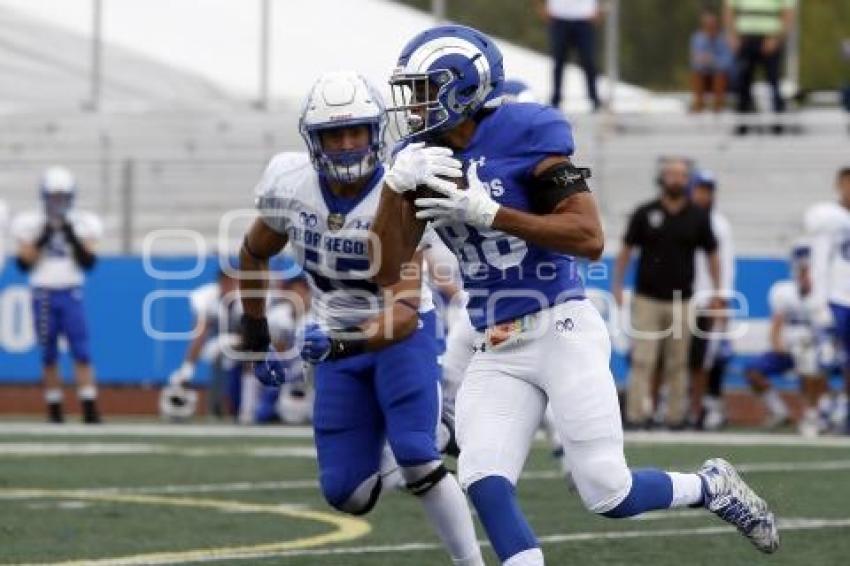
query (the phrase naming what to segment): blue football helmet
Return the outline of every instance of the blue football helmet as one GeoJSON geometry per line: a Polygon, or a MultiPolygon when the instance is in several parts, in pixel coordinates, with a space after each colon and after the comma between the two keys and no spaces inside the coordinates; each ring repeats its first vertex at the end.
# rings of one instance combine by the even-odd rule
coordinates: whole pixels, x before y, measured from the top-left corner
{"type": "Polygon", "coordinates": [[[344,183],[352,183],[371,174],[380,162],[383,155],[386,114],[383,100],[380,94],[366,79],[354,72],[330,72],[323,75],[316,81],[305,101],[299,123],[299,128],[314,166],[319,173],[331,179],[344,183]],[[347,151],[327,151],[322,144],[322,131],[362,125],[369,126],[369,146],[347,151]]]}
{"type": "Polygon", "coordinates": [[[455,127],[484,108],[498,106],[501,102],[504,77],[502,54],[492,39],[474,28],[457,25],[442,25],[427,30],[417,35],[404,47],[390,81],[394,106],[388,109],[394,119],[394,124],[401,139],[411,141],[426,139],[455,127]]]}

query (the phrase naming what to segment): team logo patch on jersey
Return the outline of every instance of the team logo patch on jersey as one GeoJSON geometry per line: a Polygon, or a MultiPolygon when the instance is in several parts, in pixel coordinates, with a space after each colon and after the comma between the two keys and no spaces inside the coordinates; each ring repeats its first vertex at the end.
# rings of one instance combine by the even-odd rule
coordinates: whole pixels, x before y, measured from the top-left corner
{"type": "Polygon", "coordinates": [[[648,220],[651,227],[655,229],[659,228],[662,225],[664,218],[663,212],[659,210],[651,210],[648,216],[648,220]]]}
{"type": "Polygon", "coordinates": [[[344,226],[345,222],[345,216],[340,213],[330,213],[327,218],[327,224],[328,228],[332,231],[338,231],[344,226]]]}

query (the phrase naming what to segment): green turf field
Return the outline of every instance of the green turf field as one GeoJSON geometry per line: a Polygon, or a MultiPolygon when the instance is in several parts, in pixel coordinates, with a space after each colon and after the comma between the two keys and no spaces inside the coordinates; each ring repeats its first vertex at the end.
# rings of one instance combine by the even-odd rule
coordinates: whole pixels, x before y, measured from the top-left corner
{"type": "MultiPolygon", "coordinates": [[[[309,435],[301,429],[286,429],[288,437],[273,437],[282,429],[262,429],[245,437],[238,428],[156,427],[51,428],[0,423],[0,564],[175,564],[182,563],[320,565],[415,565],[448,564],[413,497],[395,491],[384,495],[376,511],[364,518],[351,518],[334,512],[324,504],[316,486],[316,465],[309,435]]],[[[705,511],[689,510],[653,514],[639,520],[613,521],[589,515],[566,487],[543,443],[535,447],[519,489],[524,507],[544,546],[548,564],[715,565],[760,564],[822,566],[846,564],[850,553],[850,441],[832,438],[809,444],[793,437],[766,437],[775,445],[751,445],[763,438],[689,436],[636,438],[627,445],[632,466],[656,465],[691,471],[707,456],[722,456],[742,465],[744,475],[774,507],[783,522],[782,547],[775,556],[762,557],[741,537],[705,511]]],[[[489,548],[485,550],[488,564],[497,564],[489,548]]]]}

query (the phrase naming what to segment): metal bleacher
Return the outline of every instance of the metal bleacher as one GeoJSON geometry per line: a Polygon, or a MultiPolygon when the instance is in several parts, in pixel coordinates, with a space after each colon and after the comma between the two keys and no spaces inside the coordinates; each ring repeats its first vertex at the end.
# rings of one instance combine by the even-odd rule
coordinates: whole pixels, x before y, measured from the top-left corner
{"type": "MultiPolygon", "coordinates": [[[[106,252],[140,253],[145,236],[155,229],[176,228],[197,231],[212,249],[218,248],[219,222],[226,211],[252,207],[252,190],[266,161],[275,152],[302,148],[294,108],[285,106],[271,113],[249,110],[181,112],[53,113],[19,114],[0,116],[0,193],[13,212],[34,206],[38,174],[45,165],[62,162],[76,171],[81,187],[79,205],[102,214],[107,221],[106,252]]],[[[605,219],[610,251],[614,251],[631,208],[654,195],[655,160],[661,155],[687,155],[716,173],[720,181],[719,206],[729,217],[735,230],[738,250],[744,254],[782,254],[799,227],[802,211],[814,201],[831,198],[835,168],[850,163],[850,146],[846,116],[836,110],[788,115],[785,121],[788,132],[781,136],[758,134],[735,137],[733,116],[625,115],[576,116],[573,120],[578,149],[576,160],[594,167],[593,185],[605,219]]],[[[187,252],[188,241],[160,241],[158,251],[169,253],[187,252]]]]}

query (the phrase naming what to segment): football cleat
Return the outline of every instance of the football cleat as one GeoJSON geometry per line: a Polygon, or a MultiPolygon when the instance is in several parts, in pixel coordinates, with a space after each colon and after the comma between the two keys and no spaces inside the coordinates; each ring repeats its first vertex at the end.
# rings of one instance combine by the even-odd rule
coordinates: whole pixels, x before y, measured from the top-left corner
{"type": "Polygon", "coordinates": [[[725,460],[717,458],[706,461],[698,473],[703,482],[704,507],[727,522],[733,525],[760,550],[765,553],[774,553],[779,547],[779,535],[774,515],[763,500],[745,483],[731,464],[725,460]]]}

